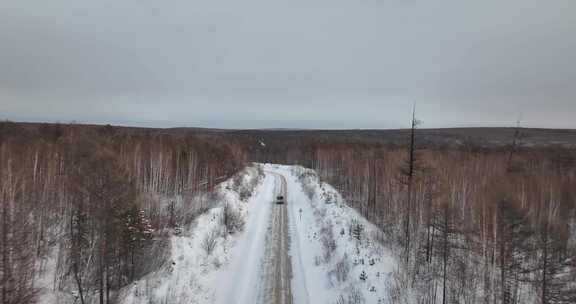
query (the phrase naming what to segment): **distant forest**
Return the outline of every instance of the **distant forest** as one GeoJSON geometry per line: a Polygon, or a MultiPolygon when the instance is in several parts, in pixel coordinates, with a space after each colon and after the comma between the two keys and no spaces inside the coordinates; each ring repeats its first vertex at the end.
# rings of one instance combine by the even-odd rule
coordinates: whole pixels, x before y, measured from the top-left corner
{"type": "Polygon", "coordinates": [[[199,213],[208,208],[202,199],[219,182],[234,175],[251,161],[302,165],[316,170],[321,177],[340,191],[349,204],[382,230],[381,240],[397,250],[403,261],[402,272],[395,280],[398,303],[402,303],[402,291],[411,290],[421,303],[431,303],[440,285],[446,303],[531,303],[576,303],[576,131],[511,128],[495,128],[365,131],[161,129],[55,124],[38,124],[3,122],[0,127],[0,275],[2,304],[33,303],[37,294],[35,280],[42,271],[42,261],[57,239],[65,239],[65,246],[60,252],[61,282],[72,282],[79,290],[79,302],[84,302],[83,290],[97,292],[101,303],[113,303],[115,291],[148,272],[147,257],[160,251],[156,244],[166,230],[177,227],[176,214],[188,212],[199,213]],[[158,197],[182,197],[184,202],[178,210],[161,208],[158,197]]]}

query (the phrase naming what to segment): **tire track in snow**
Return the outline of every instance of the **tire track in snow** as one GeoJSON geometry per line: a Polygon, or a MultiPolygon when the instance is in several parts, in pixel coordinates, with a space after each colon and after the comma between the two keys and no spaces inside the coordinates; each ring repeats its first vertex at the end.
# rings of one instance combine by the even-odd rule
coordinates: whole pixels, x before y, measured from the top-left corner
{"type": "Polygon", "coordinates": [[[287,206],[288,200],[286,179],[281,175],[276,173],[270,172],[276,179],[276,193],[273,199],[274,204],[273,211],[273,217],[270,231],[271,235],[271,243],[267,244],[270,249],[268,258],[272,261],[271,266],[274,268],[269,270],[272,274],[265,279],[269,288],[266,288],[269,293],[271,300],[264,303],[283,304],[292,304],[292,293],[291,289],[292,273],[292,268],[291,259],[288,253],[289,249],[288,221],[287,206]],[[276,204],[276,196],[280,195],[284,197],[284,204],[276,204]]]}

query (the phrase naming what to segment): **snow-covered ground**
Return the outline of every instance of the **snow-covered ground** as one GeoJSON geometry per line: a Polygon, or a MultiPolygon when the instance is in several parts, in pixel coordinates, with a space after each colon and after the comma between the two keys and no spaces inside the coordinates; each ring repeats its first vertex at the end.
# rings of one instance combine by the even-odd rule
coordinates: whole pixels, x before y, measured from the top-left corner
{"type": "MultiPolygon", "coordinates": [[[[272,280],[292,276],[290,283],[275,286],[289,286],[284,294],[292,294],[294,304],[307,304],[388,303],[387,289],[390,273],[397,267],[391,253],[375,240],[378,230],[355,211],[347,206],[341,196],[328,184],[321,182],[314,171],[296,166],[286,166],[267,164],[257,164],[244,170],[239,184],[231,179],[217,186],[217,201],[209,210],[198,216],[177,235],[171,235],[169,241],[169,258],[160,268],[121,290],[118,302],[124,304],[188,303],[247,304],[269,303],[272,297],[268,295],[272,280]],[[245,223],[242,230],[230,234],[224,230],[222,218],[226,206],[232,209],[245,223]],[[285,275],[269,269],[278,255],[278,247],[282,253],[286,246],[275,244],[280,240],[288,243],[288,259],[282,259],[292,266],[285,275]],[[286,207],[275,205],[274,200],[278,192],[280,179],[285,180],[286,207]],[[246,193],[240,194],[242,186],[251,183],[256,179],[260,180],[250,197],[246,198],[246,193]],[[288,214],[288,220],[278,221],[278,210],[288,214]],[[274,231],[284,231],[288,229],[287,237],[278,237],[274,231]]],[[[45,278],[41,283],[47,291],[54,275],[51,270],[53,266],[48,260],[45,278]]],[[[59,297],[53,292],[45,292],[43,304],[57,303],[59,297]]]]}
{"type": "Polygon", "coordinates": [[[276,174],[284,175],[287,185],[288,228],[290,241],[289,250],[292,266],[291,293],[295,304],[338,303],[387,303],[386,288],[390,273],[395,269],[395,262],[391,253],[375,241],[376,228],[355,211],[347,206],[339,194],[330,185],[320,182],[314,171],[299,166],[261,165],[266,173],[252,196],[244,203],[234,191],[228,190],[225,182],[218,191],[223,193],[228,203],[239,210],[247,222],[243,231],[226,237],[219,236],[214,250],[208,255],[203,248],[203,240],[213,231],[221,226],[218,219],[222,211],[222,206],[218,205],[199,217],[191,227],[181,235],[172,237],[171,258],[172,263],[163,269],[144,278],[125,290],[122,304],[181,303],[253,304],[262,302],[262,290],[270,278],[263,267],[265,251],[268,245],[271,221],[271,215],[277,182],[276,174]]]}
{"type": "MultiPolygon", "coordinates": [[[[238,193],[231,187],[232,181],[228,180],[220,185],[217,190],[221,201],[213,208],[201,215],[180,235],[171,237],[170,263],[158,271],[150,274],[122,291],[121,304],[184,303],[241,303],[237,299],[221,300],[221,291],[240,290],[243,298],[250,298],[254,292],[254,285],[258,282],[256,272],[247,277],[237,278],[234,273],[248,273],[244,268],[258,265],[262,252],[264,235],[262,225],[270,215],[268,203],[274,186],[273,180],[263,178],[248,201],[242,201],[238,193]],[[247,220],[244,229],[241,233],[229,234],[223,231],[222,217],[225,203],[247,220]],[[206,251],[208,240],[215,237],[215,242],[212,249],[206,251]]],[[[254,167],[246,169],[242,183],[247,183],[259,172],[254,167]]]]}
{"type": "Polygon", "coordinates": [[[387,293],[388,279],[396,264],[391,253],[375,240],[377,229],[354,210],[348,207],[335,189],[326,183],[321,182],[314,171],[296,166],[283,166],[266,164],[265,170],[281,174],[287,178],[288,196],[287,204],[289,211],[290,235],[291,242],[290,253],[292,257],[293,278],[292,285],[295,303],[387,303],[387,293]]]}
{"type": "Polygon", "coordinates": [[[223,304],[233,303],[244,304],[250,304],[255,303],[261,288],[263,288],[263,283],[261,279],[261,264],[264,254],[266,235],[270,216],[275,184],[274,179],[267,176],[264,180],[258,192],[250,201],[247,217],[247,223],[245,229],[239,237],[230,255],[231,259],[230,263],[223,268],[225,269],[219,273],[220,277],[215,288],[217,290],[216,303],[223,304]]]}

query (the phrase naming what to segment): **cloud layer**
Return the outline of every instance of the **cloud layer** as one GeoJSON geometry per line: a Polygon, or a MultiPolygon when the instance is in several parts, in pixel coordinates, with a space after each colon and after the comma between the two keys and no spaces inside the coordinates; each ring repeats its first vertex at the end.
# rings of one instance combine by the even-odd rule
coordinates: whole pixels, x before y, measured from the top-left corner
{"type": "Polygon", "coordinates": [[[233,1],[93,1],[89,3],[67,0],[34,3],[8,0],[0,11],[0,42],[0,103],[6,119],[106,122],[155,126],[258,127],[344,128],[385,128],[406,126],[412,103],[417,102],[419,115],[428,127],[475,125],[512,125],[520,113],[527,126],[575,128],[576,98],[576,1],[477,1],[473,3],[458,1],[393,1],[389,0],[233,1]]]}

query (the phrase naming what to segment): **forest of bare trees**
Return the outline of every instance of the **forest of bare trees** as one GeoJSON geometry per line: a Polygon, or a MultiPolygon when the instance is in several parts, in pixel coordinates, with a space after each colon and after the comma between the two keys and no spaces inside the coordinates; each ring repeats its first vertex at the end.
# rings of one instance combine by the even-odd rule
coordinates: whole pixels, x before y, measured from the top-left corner
{"type": "Polygon", "coordinates": [[[163,234],[180,223],[174,217],[185,207],[188,212],[201,212],[203,199],[191,202],[194,197],[208,192],[220,181],[230,176],[245,164],[245,156],[230,145],[213,143],[207,138],[158,134],[141,130],[131,131],[109,126],[95,127],[67,125],[24,125],[7,122],[0,124],[0,255],[0,279],[1,285],[0,304],[34,303],[38,290],[37,283],[48,267],[56,267],[56,278],[50,278],[56,290],[73,286],[77,303],[97,302],[102,304],[114,302],[114,292],[152,269],[151,257],[161,256],[163,245],[163,234]],[[160,202],[160,197],[180,197],[182,201],[178,208],[173,201],[166,210],[160,202]],[[56,260],[56,265],[46,265],[51,260],[56,260]]]}
{"type": "Polygon", "coordinates": [[[266,142],[266,147],[257,149],[249,137],[183,134],[106,126],[36,125],[1,123],[0,128],[0,261],[1,304],[33,303],[37,292],[36,283],[47,267],[48,256],[57,256],[56,289],[74,287],[78,304],[89,298],[103,304],[114,302],[115,291],[153,269],[150,258],[162,255],[163,235],[176,229],[182,222],[205,209],[203,197],[219,182],[231,176],[251,160],[303,165],[316,170],[323,179],[337,188],[351,206],[380,227],[403,261],[399,272],[389,288],[396,291],[396,303],[403,303],[407,289],[421,303],[527,303],[560,304],[576,303],[576,150],[555,146],[523,147],[519,130],[506,146],[488,147],[465,143],[457,147],[422,145],[417,133],[408,133],[404,145],[370,142],[317,140],[312,137],[298,138],[288,144],[266,142]],[[181,197],[166,204],[159,204],[162,198],[181,197]]]}
{"type": "MultiPolygon", "coordinates": [[[[310,166],[344,195],[348,203],[381,228],[395,243],[404,262],[402,274],[391,287],[406,295],[411,289],[420,303],[576,303],[576,179],[576,150],[565,147],[522,147],[519,134],[515,134],[508,146],[491,148],[465,144],[457,148],[425,145],[419,146],[410,133],[404,146],[397,145],[330,143],[302,143],[303,150],[294,149],[288,152],[286,161],[310,166]]],[[[397,303],[403,303],[406,299],[398,296],[397,303]]]]}

